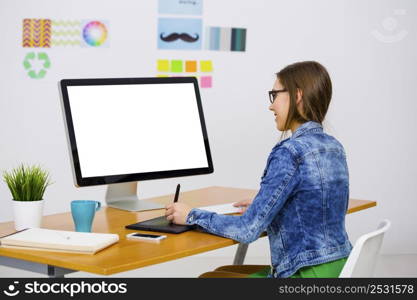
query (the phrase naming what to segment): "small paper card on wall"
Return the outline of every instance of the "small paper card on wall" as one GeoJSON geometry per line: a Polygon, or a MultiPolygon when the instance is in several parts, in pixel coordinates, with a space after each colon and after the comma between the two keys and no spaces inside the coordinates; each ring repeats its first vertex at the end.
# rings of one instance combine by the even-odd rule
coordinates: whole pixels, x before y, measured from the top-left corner
{"type": "Polygon", "coordinates": [[[159,0],[158,5],[159,3],[159,8],[158,10],[159,14],[177,14],[198,15],[202,15],[202,12],[203,0],[159,0]]]}
{"type": "Polygon", "coordinates": [[[23,26],[22,47],[34,47],[39,48],[37,47],[50,48],[51,46],[51,31],[52,23],[50,19],[23,19],[23,26]]]}
{"type": "Polygon", "coordinates": [[[96,20],[84,20],[82,23],[82,31],[83,41],[80,46],[89,47],[108,47],[109,43],[108,32],[109,25],[108,22],[101,20],[100,21],[96,20]]]}
{"type": "Polygon", "coordinates": [[[192,50],[201,50],[202,41],[202,20],[193,18],[188,19],[166,18],[160,18],[158,24],[157,37],[157,41],[158,49],[169,49],[192,50]]]}
{"type": "Polygon", "coordinates": [[[69,47],[77,46],[81,46],[83,36],[82,32],[83,32],[81,25],[82,25],[82,20],[52,20],[52,46],[71,46],[69,47]]]}
{"type": "Polygon", "coordinates": [[[247,30],[244,28],[236,28],[214,27],[207,27],[205,31],[205,49],[210,50],[235,51],[246,51],[246,40],[247,30]]]}

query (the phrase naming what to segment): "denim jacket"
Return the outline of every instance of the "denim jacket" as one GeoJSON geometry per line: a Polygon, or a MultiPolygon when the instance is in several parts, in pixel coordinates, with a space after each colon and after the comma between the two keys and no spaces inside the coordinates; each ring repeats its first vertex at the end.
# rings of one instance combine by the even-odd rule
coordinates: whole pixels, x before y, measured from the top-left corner
{"type": "Polygon", "coordinates": [[[270,277],[289,277],[302,267],[316,265],[332,261],[349,256],[352,247],[345,229],[345,215],[347,211],[349,194],[349,178],[344,147],[334,138],[324,133],[321,125],[317,122],[309,121],[298,127],[291,137],[280,142],[274,146],[268,158],[266,167],[262,176],[259,190],[254,200],[243,215],[222,215],[198,209],[192,209],[187,217],[187,225],[197,225],[205,231],[235,240],[242,243],[249,243],[254,241],[266,230],[269,239],[272,269],[270,277]]]}

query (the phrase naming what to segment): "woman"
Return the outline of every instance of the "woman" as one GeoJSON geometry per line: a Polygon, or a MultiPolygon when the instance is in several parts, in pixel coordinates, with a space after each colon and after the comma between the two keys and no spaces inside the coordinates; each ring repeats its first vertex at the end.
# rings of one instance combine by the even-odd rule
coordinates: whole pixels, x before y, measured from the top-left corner
{"type": "MultiPolygon", "coordinates": [[[[307,61],[289,65],[276,74],[277,78],[272,89],[269,93],[271,104],[269,108],[274,114],[277,129],[284,132],[291,130],[291,137],[281,141],[272,150],[268,158],[266,167],[261,180],[259,192],[253,200],[238,202],[235,206],[244,206],[243,214],[238,216],[220,215],[198,209],[192,209],[184,203],[166,205],[166,218],[177,224],[196,224],[208,232],[236,240],[242,243],[254,242],[263,232],[267,231],[271,253],[271,267],[248,268],[253,274],[243,275],[251,277],[261,276],[278,277],[338,277],[341,270],[352,248],[345,229],[345,215],[347,210],[349,194],[349,178],[344,148],[336,139],[323,132],[322,124],[330,103],[332,92],[332,85],[328,72],[320,63],[307,61]]],[[[220,269],[224,272],[234,272],[242,270],[242,266],[228,266],[220,269]]]]}

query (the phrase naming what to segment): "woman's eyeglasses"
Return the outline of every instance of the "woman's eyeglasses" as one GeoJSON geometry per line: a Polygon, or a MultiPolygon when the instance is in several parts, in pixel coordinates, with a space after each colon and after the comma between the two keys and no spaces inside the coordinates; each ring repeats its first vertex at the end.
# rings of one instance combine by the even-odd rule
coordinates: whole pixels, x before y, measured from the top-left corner
{"type": "Polygon", "coordinates": [[[280,89],[282,90],[274,90],[268,91],[270,103],[272,104],[273,103],[275,99],[278,94],[278,93],[282,92],[286,92],[288,90],[284,89],[280,89]]]}

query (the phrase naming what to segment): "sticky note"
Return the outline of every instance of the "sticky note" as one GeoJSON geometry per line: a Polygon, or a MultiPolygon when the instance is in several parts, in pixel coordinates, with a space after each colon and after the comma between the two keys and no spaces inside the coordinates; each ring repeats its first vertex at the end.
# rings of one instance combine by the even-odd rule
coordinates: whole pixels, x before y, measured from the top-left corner
{"type": "Polygon", "coordinates": [[[182,60],[171,60],[171,72],[173,72],[178,73],[183,72],[183,64],[182,60]]]}
{"type": "Polygon", "coordinates": [[[169,60],[158,60],[157,63],[157,70],[160,72],[169,72],[169,60]]]}
{"type": "Polygon", "coordinates": [[[168,75],[164,74],[158,74],[157,77],[170,77],[168,75]]]}
{"type": "Polygon", "coordinates": [[[203,72],[212,72],[213,68],[212,67],[212,61],[200,61],[200,71],[203,72]]]}
{"type": "Polygon", "coordinates": [[[210,76],[201,76],[200,80],[200,84],[202,88],[211,88],[212,86],[212,77],[210,76]]]}
{"type": "Polygon", "coordinates": [[[197,62],[195,61],[186,61],[185,64],[185,68],[186,72],[196,72],[197,70],[197,62]]]}

